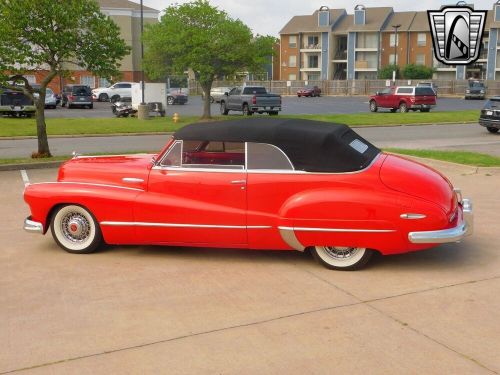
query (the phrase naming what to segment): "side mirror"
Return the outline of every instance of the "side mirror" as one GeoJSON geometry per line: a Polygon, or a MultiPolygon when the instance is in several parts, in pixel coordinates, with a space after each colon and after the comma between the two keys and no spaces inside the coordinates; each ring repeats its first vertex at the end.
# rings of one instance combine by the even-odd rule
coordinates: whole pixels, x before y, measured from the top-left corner
{"type": "Polygon", "coordinates": [[[229,93],[227,92],[224,93],[225,96],[229,96],[229,93]]]}
{"type": "Polygon", "coordinates": [[[381,95],[381,92],[378,91],[374,94],[377,96],[381,95]]]}

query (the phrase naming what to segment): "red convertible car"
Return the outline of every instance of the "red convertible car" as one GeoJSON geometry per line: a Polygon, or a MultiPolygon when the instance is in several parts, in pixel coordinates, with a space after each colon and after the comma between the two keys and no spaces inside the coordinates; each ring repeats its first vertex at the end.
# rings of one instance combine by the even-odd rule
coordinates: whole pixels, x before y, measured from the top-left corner
{"type": "Polygon", "coordinates": [[[104,242],[111,244],[148,244],[163,245],[311,251],[320,264],[332,269],[351,270],[363,267],[375,251],[385,254],[394,254],[430,248],[442,243],[458,241],[472,232],[472,207],[441,173],[421,164],[382,152],[345,125],[293,119],[245,119],[188,125],[174,134],[162,151],[154,155],[112,156],[77,156],[61,166],[57,182],[28,184],[23,197],[32,210],[23,227],[28,231],[45,234],[50,227],[55,241],[66,251],[74,253],[92,253],[104,242]]]}

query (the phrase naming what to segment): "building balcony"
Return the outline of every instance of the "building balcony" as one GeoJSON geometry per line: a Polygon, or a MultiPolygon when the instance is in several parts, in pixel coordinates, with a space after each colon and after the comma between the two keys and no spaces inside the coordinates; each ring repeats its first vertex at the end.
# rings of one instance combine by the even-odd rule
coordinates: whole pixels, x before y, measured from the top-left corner
{"type": "Polygon", "coordinates": [[[434,68],[439,71],[456,71],[456,66],[452,66],[448,65],[438,62],[435,61],[434,64],[434,68]]]}
{"type": "Polygon", "coordinates": [[[321,67],[317,66],[312,66],[302,65],[300,69],[300,71],[308,71],[317,72],[321,72],[321,67]]]}
{"type": "Polygon", "coordinates": [[[379,48],[375,46],[375,47],[366,46],[366,47],[357,46],[355,49],[355,51],[360,52],[378,52],[379,50],[379,48]]]}
{"type": "Polygon", "coordinates": [[[321,52],[321,44],[312,44],[310,45],[305,45],[301,46],[300,51],[303,52],[321,52]]]}
{"type": "Polygon", "coordinates": [[[357,60],[359,61],[355,61],[355,70],[358,71],[377,71],[378,69],[375,62],[368,61],[364,60],[357,60]]]}
{"type": "Polygon", "coordinates": [[[334,56],[333,61],[347,61],[347,50],[339,50],[338,52],[337,50],[334,56]]]}

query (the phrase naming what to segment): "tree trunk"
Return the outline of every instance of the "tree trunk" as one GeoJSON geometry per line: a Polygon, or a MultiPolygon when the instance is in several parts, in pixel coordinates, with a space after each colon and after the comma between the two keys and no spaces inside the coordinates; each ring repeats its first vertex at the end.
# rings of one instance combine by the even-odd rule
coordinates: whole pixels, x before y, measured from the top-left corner
{"type": "Polygon", "coordinates": [[[36,103],[36,123],[37,127],[38,149],[38,155],[41,157],[51,157],[46,129],[45,116],[45,111],[44,113],[45,105],[45,92],[42,94],[40,91],[40,96],[36,103]]]}
{"type": "Polygon", "coordinates": [[[212,81],[201,84],[204,94],[204,102],[202,119],[211,119],[211,112],[210,93],[212,85],[212,81]]]}

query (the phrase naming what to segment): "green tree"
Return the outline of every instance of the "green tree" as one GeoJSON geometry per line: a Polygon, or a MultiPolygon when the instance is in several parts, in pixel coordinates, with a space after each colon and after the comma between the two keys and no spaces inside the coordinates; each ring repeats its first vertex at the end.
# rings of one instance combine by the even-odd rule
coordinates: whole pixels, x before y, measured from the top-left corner
{"type": "Polygon", "coordinates": [[[183,4],[175,4],[168,7],[158,24],[148,25],[144,34],[145,51],[144,66],[149,77],[153,79],[159,79],[171,74],[181,74],[189,68],[193,70],[204,92],[204,105],[202,118],[210,118],[210,92],[213,82],[216,78],[234,74],[245,70],[254,73],[262,72],[269,57],[274,53],[272,48],[276,38],[268,36],[253,36],[251,30],[239,20],[232,19],[224,12],[210,5],[207,0],[197,0],[183,4]]]}
{"type": "Polygon", "coordinates": [[[407,64],[403,69],[403,74],[404,78],[409,79],[432,79],[434,71],[434,69],[423,65],[411,64],[407,64]]]}
{"type": "Polygon", "coordinates": [[[385,66],[378,71],[378,78],[381,79],[392,79],[393,77],[393,72],[395,69],[396,73],[396,79],[400,79],[400,69],[398,65],[391,64],[385,66]]]}
{"type": "Polygon", "coordinates": [[[63,0],[0,0],[0,81],[22,81],[26,84],[20,90],[35,101],[38,142],[38,155],[51,156],[47,138],[44,108],[47,85],[58,75],[67,76],[71,68],[80,67],[106,79],[118,75],[118,62],[131,50],[120,37],[119,27],[108,17],[101,13],[99,6],[95,0],[63,0]],[[21,74],[34,71],[43,71],[47,73],[40,84],[39,98],[34,97],[32,88],[21,74]]]}

